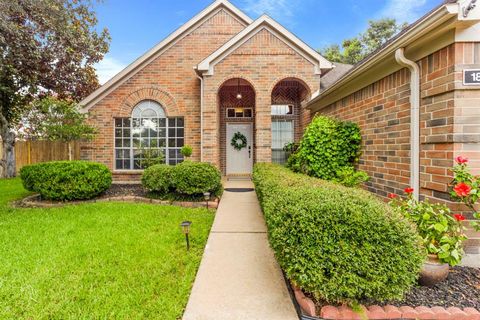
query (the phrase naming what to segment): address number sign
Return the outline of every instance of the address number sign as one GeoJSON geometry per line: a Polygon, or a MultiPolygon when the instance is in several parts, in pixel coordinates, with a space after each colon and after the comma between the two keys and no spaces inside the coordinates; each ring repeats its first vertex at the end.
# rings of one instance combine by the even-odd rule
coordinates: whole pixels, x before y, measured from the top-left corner
{"type": "Polygon", "coordinates": [[[464,70],[464,77],[463,81],[464,85],[480,85],[480,69],[471,69],[469,70],[464,70]]]}

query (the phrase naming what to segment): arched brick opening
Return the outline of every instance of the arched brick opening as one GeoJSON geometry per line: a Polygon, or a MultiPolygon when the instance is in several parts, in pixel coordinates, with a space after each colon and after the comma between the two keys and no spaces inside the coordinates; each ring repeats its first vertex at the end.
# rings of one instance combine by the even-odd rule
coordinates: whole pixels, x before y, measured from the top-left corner
{"type": "Polygon", "coordinates": [[[248,81],[242,78],[230,78],[224,82],[219,88],[218,93],[218,104],[220,127],[220,166],[223,174],[227,174],[227,157],[229,145],[227,138],[227,129],[228,125],[241,124],[250,124],[252,127],[252,141],[249,141],[251,156],[255,160],[255,119],[256,93],[253,85],[248,81]]]}
{"type": "Polygon", "coordinates": [[[287,77],[277,82],[271,91],[272,119],[272,162],[283,164],[287,162],[288,153],[284,149],[287,144],[300,141],[304,128],[304,123],[303,118],[305,115],[306,110],[303,109],[302,104],[310,99],[311,94],[308,85],[303,81],[297,78],[287,77]]]}
{"type": "Polygon", "coordinates": [[[164,109],[166,113],[167,117],[182,116],[183,114],[182,110],[178,106],[174,98],[170,94],[163,90],[156,87],[147,87],[138,89],[130,93],[124,100],[121,106],[120,115],[118,116],[128,117],[131,113],[133,109],[136,105],[142,101],[147,100],[151,100],[159,103],[164,109]]]}

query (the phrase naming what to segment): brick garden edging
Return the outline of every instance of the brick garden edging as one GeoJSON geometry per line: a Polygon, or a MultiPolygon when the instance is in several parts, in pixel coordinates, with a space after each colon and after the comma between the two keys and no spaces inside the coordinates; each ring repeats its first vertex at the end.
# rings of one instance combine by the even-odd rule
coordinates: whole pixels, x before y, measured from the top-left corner
{"type": "Polygon", "coordinates": [[[363,310],[363,316],[355,312],[349,307],[345,306],[336,307],[331,305],[325,306],[321,309],[320,315],[317,315],[314,302],[309,298],[298,288],[292,286],[296,300],[303,313],[307,316],[325,320],[361,320],[365,319],[374,320],[407,319],[447,320],[480,320],[480,312],[473,308],[467,308],[463,309],[452,307],[446,309],[442,307],[428,307],[422,306],[414,308],[407,306],[397,307],[389,305],[383,307],[376,305],[367,307],[361,306],[363,310]]]}
{"type": "MultiPolygon", "coordinates": [[[[75,205],[87,203],[116,202],[131,202],[162,205],[169,205],[190,208],[207,208],[207,201],[198,202],[178,201],[168,201],[136,196],[128,196],[108,197],[82,201],[59,202],[43,201],[39,199],[39,195],[35,194],[27,197],[21,200],[20,203],[22,207],[37,208],[51,208],[62,207],[68,205],[75,205]]],[[[219,199],[208,201],[208,208],[214,209],[218,209],[219,199]]]]}

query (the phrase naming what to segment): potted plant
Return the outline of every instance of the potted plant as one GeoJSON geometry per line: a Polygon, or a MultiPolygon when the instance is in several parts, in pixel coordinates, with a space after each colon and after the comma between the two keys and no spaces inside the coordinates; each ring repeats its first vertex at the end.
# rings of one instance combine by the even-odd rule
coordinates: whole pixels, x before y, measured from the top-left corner
{"type": "MultiPolygon", "coordinates": [[[[456,157],[456,165],[453,169],[454,174],[453,187],[451,194],[453,199],[466,205],[468,209],[472,212],[475,219],[480,219],[480,212],[478,212],[477,208],[480,196],[480,176],[474,176],[470,171],[468,167],[468,159],[462,156],[456,157]]],[[[480,220],[472,221],[472,226],[478,231],[480,231],[480,220]]]]}
{"type": "Polygon", "coordinates": [[[181,148],[180,152],[185,159],[187,159],[191,157],[193,150],[192,146],[186,145],[181,148]]]}
{"type": "Polygon", "coordinates": [[[411,221],[416,224],[419,234],[422,238],[427,257],[421,272],[419,280],[420,285],[431,286],[446,279],[448,276],[450,266],[455,266],[459,264],[464,254],[462,244],[466,237],[463,233],[464,229],[461,223],[466,218],[460,214],[452,215],[449,208],[442,204],[432,204],[428,200],[420,201],[414,198],[412,188],[408,188],[404,190],[407,196],[404,200],[394,194],[388,195],[392,199],[391,205],[411,221]]]}

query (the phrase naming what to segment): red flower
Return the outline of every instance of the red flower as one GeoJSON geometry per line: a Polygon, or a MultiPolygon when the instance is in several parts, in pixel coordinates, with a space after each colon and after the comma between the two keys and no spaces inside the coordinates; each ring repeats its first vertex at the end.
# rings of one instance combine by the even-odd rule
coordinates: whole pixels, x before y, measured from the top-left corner
{"type": "Polygon", "coordinates": [[[389,193],[388,196],[389,199],[393,199],[397,198],[397,195],[392,193],[389,193]]]}
{"type": "Polygon", "coordinates": [[[456,162],[459,164],[464,164],[468,163],[469,159],[465,157],[461,156],[459,156],[456,158],[456,162]]]}
{"type": "Polygon", "coordinates": [[[470,193],[472,189],[470,186],[462,182],[456,185],[453,190],[459,197],[467,197],[470,193]]]}
{"type": "Polygon", "coordinates": [[[414,191],[414,189],[412,188],[407,188],[403,191],[407,194],[412,194],[414,191]]]}
{"type": "Polygon", "coordinates": [[[466,220],[465,216],[464,216],[461,214],[454,214],[454,218],[458,221],[462,221],[466,220]]]}

